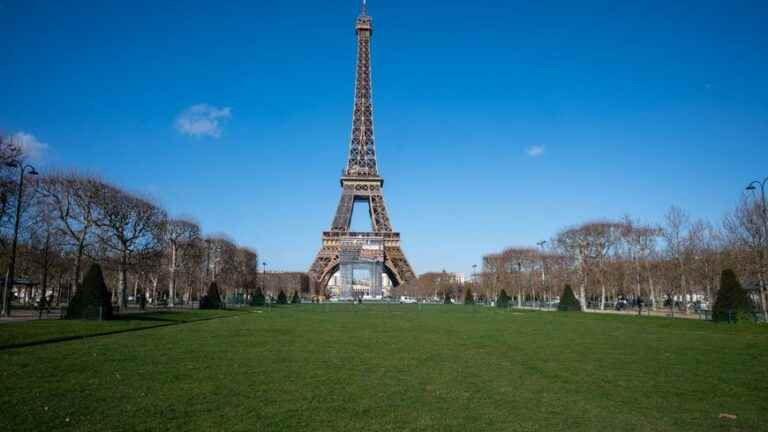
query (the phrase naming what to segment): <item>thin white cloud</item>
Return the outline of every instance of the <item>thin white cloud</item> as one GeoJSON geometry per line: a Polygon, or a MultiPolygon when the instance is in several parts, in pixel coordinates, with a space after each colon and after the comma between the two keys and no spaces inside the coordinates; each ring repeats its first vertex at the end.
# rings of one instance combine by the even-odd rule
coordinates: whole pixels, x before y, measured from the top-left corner
{"type": "Polygon", "coordinates": [[[40,163],[44,162],[44,160],[49,148],[48,144],[40,141],[32,134],[25,132],[18,132],[11,136],[11,143],[21,149],[23,157],[33,162],[40,163]]]}
{"type": "Polygon", "coordinates": [[[529,147],[526,151],[527,155],[530,157],[538,157],[544,154],[544,146],[536,145],[529,147]]]}
{"type": "Polygon", "coordinates": [[[209,136],[215,138],[220,138],[222,131],[222,122],[231,117],[231,107],[225,107],[221,108],[205,104],[198,104],[189,107],[183,111],[176,117],[175,124],[175,128],[182,134],[198,137],[203,136],[209,136]]]}

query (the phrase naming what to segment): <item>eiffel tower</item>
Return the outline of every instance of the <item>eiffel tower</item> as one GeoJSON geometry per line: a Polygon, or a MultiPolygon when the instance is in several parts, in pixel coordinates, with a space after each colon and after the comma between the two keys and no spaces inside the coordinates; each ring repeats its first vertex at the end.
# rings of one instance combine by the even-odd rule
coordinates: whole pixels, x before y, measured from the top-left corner
{"type": "Polygon", "coordinates": [[[330,231],[322,232],[322,246],[309,271],[316,293],[327,295],[326,289],[332,276],[338,271],[341,276],[340,299],[360,298],[353,290],[352,274],[355,269],[365,265],[372,275],[366,295],[376,299],[382,295],[382,272],[386,273],[393,285],[397,286],[416,277],[400,246],[400,234],[393,231],[387,212],[382,191],[384,181],[378,171],[374,141],[371,88],[370,43],[373,29],[371,17],[367,14],[367,4],[363,0],[361,12],[356,21],[357,45],[356,88],[353,115],[351,140],[348,159],[340,180],[342,193],[330,231]],[[367,203],[371,220],[372,232],[351,232],[350,227],[355,201],[367,203]]]}

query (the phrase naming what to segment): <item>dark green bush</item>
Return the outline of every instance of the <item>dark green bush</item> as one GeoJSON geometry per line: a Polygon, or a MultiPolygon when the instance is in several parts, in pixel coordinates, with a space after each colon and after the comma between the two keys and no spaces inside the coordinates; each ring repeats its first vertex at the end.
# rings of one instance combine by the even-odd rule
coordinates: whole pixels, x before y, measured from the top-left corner
{"type": "Polygon", "coordinates": [[[444,304],[452,304],[452,301],[451,296],[449,292],[446,292],[444,296],[444,304]]]}
{"type": "Polygon", "coordinates": [[[215,281],[209,285],[207,292],[203,297],[200,302],[200,309],[221,309],[222,307],[221,297],[220,296],[218,287],[215,281]]]}
{"type": "Polygon", "coordinates": [[[286,304],[288,303],[287,298],[287,296],[283,290],[281,289],[278,294],[277,300],[277,304],[286,304]]]}
{"type": "Polygon", "coordinates": [[[496,305],[498,307],[504,308],[509,306],[509,303],[511,299],[508,295],[504,289],[502,289],[497,298],[496,305]]]}
{"type": "Polygon", "coordinates": [[[251,299],[250,305],[253,306],[260,307],[265,306],[266,302],[266,298],[261,288],[257,288],[255,292],[252,296],[251,299]]]}
{"type": "Polygon", "coordinates": [[[66,316],[67,319],[83,319],[96,320],[100,319],[107,320],[113,318],[113,312],[111,300],[111,294],[106,285],[103,276],[101,268],[98,264],[93,264],[85,275],[83,282],[71,300],[68,306],[66,316]]]}
{"type": "Polygon", "coordinates": [[[566,283],[563,293],[560,298],[558,309],[559,311],[570,312],[581,312],[581,305],[580,303],[574,294],[572,289],[570,285],[566,283]]]}
{"type": "Polygon", "coordinates": [[[464,295],[464,304],[467,305],[474,305],[475,303],[473,294],[470,288],[467,288],[464,295]]]}
{"type": "Polygon", "coordinates": [[[297,291],[294,291],[294,292],[291,299],[291,304],[297,304],[301,303],[301,300],[299,296],[297,291]]]}
{"type": "Polygon", "coordinates": [[[753,306],[746,292],[741,285],[734,271],[730,269],[726,269],[721,272],[720,286],[712,310],[712,321],[725,322],[749,321],[753,320],[753,306]]]}

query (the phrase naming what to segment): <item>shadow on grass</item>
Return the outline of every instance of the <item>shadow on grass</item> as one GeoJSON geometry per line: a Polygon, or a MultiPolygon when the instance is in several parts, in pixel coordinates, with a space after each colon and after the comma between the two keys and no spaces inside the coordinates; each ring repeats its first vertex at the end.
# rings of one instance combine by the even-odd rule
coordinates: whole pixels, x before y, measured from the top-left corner
{"type": "Polygon", "coordinates": [[[177,312],[163,311],[159,312],[143,312],[137,313],[117,314],[110,322],[133,322],[137,321],[142,322],[181,322],[194,321],[194,319],[190,320],[186,320],[174,319],[173,316],[177,312]]]}
{"type": "MultiPolygon", "coordinates": [[[[97,330],[91,333],[83,334],[55,336],[42,339],[23,342],[0,345],[0,351],[68,341],[85,339],[89,338],[155,329],[162,327],[172,326],[236,316],[241,314],[216,315],[195,317],[188,314],[169,311],[165,312],[153,312],[118,315],[114,319],[100,322],[104,323],[148,323],[144,325],[138,325],[134,327],[111,329],[106,328],[101,331],[97,330]]],[[[99,321],[77,320],[66,320],[70,322],[82,322],[95,323],[99,321]]]]}

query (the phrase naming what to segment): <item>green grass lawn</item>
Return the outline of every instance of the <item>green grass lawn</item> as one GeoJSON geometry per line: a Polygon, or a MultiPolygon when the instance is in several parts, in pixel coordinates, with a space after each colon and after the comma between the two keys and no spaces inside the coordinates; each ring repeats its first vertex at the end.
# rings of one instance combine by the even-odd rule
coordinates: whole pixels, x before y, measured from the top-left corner
{"type": "MultiPolygon", "coordinates": [[[[129,332],[0,351],[0,430],[243,430],[324,430],[328,431],[399,430],[644,431],[733,430],[746,431],[768,430],[768,327],[742,327],[687,320],[605,315],[507,311],[465,306],[403,306],[300,305],[129,332]],[[720,412],[738,416],[735,420],[719,420],[720,412]]],[[[43,328],[41,323],[0,325],[3,341],[59,332],[57,325],[75,325],[55,320],[43,328]]],[[[114,323],[78,323],[92,332],[114,323]]]]}

